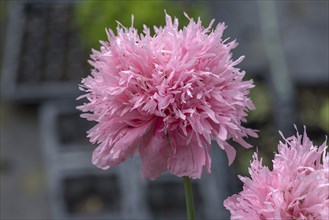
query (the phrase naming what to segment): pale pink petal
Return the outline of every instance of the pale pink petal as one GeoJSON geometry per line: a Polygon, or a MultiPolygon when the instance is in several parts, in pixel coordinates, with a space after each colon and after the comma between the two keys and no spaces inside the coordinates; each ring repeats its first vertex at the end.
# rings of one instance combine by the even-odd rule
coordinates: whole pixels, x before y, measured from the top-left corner
{"type": "Polygon", "coordinates": [[[236,150],[229,144],[225,142],[222,142],[223,146],[228,158],[228,163],[230,166],[233,162],[235,158],[236,154],[236,150]]]}
{"type": "Polygon", "coordinates": [[[167,170],[167,160],[170,148],[166,136],[160,133],[156,133],[156,134],[151,135],[149,140],[146,142],[139,148],[139,152],[142,160],[142,173],[144,178],[153,180],[157,178],[161,173],[167,170]]]}
{"type": "Polygon", "coordinates": [[[200,146],[196,137],[192,138],[192,139],[189,145],[184,144],[184,139],[178,134],[171,136],[172,143],[175,150],[170,153],[168,160],[168,168],[169,172],[175,175],[180,177],[187,176],[193,179],[200,178],[202,174],[203,167],[206,166],[208,172],[210,169],[210,162],[211,161],[207,160],[208,156],[207,148],[200,146]]]}
{"type": "Polygon", "coordinates": [[[146,137],[150,130],[152,126],[152,121],[151,121],[141,126],[133,128],[124,128],[116,135],[120,137],[115,137],[114,144],[108,144],[105,142],[102,144],[94,151],[92,159],[93,164],[101,168],[108,169],[106,168],[111,167],[117,165],[126,160],[136,151],[146,137]]]}

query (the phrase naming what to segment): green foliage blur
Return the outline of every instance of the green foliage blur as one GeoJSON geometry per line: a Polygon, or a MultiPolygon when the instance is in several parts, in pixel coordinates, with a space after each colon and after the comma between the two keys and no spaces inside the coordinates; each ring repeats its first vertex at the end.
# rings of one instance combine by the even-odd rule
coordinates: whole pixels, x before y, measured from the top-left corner
{"type": "Polygon", "coordinates": [[[257,123],[261,125],[267,122],[271,116],[272,113],[271,110],[273,104],[266,84],[258,81],[254,80],[256,86],[251,90],[250,97],[254,104],[256,108],[255,110],[251,111],[248,115],[248,122],[251,123],[257,123]]]}
{"type": "Polygon", "coordinates": [[[327,98],[322,105],[320,109],[320,114],[319,121],[320,127],[328,133],[329,133],[329,98],[327,98]]]}
{"type": "MultiPolygon", "coordinates": [[[[315,87],[313,88],[300,88],[298,95],[298,105],[300,112],[300,118],[303,124],[307,125],[308,129],[310,127],[320,128],[324,133],[329,133],[329,97],[328,88],[315,87]]],[[[322,134],[319,138],[323,139],[322,134]]]]}
{"type": "Polygon", "coordinates": [[[200,17],[206,26],[210,20],[207,15],[209,15],[206,4],[199,1],[189,1],[143,0],[144,1],[136,0],[132,1],[124,0],[92,0],[94,1],[85,0],[76,5],[75,12],[75,17],[81,36],[82,43],[86,49],[93,48],[98,49],[100,45],[98,40],[107,40],[107,37],[105,33],[105,28],[109,28],[116,32],[117,22],[118,21],[123,25],[127,27],[131,27],[132,15],[134,15],[134,27],[141,31],[142,31],[144,23],[147,27],[162,26],[165,24],[165,10],[170,16],[179,18],[180,25],[181,27],[187,24],[188,20],[184,15],[184,11],[191,17],[195,19],[200,17]]]}
{"type": "Polygon", "coordinates": [[[271,167],[271,161],[273,158],[273,154],[276,150],[277,145],[277,141],[275,136],[273,136],[273,132],[275,134],[278,132],[273,130],[272,120],[273,112],[273,102],[268,85],[262,80],[254,79],[255,86],[250,92],[250,97],[254,104],[256,108],[255,110],[249,112],[247,117],[248,127],[259,130],[258,135],[260,136],[257,138],[252,138],[247,141],[254,147],[249,149],[242,148],[240,145],[236,145],[237,152],[237,156],[234,165],[236,168],[239,175],[245,176],[249,176],[248,168],[250,167],[250,163],[252,160],[252,156],[254,152],[258,152],[259,158],[261,158],[264,165],[271,167]]]}

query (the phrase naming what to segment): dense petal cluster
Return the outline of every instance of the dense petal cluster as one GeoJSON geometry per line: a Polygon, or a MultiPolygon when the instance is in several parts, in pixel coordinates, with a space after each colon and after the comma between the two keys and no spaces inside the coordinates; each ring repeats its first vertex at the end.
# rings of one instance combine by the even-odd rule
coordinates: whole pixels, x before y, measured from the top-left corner
{"type": "Polygon", "coordinates": [[[224,205],[231,213],[231,219],[239,219],[243,220],[248,219],[262,220],[299,219],[329,219],[329,158],[326,151],[327,147],[325,142],[320,147],[314,146],[307,136],[305,130],[303,136],[298,134],[289,138],[285,139],[285,143],[279,143],[278,147],[278,151],[273,161],[273,171],[269,170],[267,167],[262,165],[262,161],[257,159],[259,158],[256,152],[249,170],[251,178],[241,177],[240,178],[244,184],[243,191],[225,200],[224,205]]]}
{"type": "Polygon", "coordinates": [[[178,20],[173,18],[166,14],[166,25],[162,27],[154,27],[155,34],[151,35],[150,29],[145,26],[142,34],[133,27],[127,28],[119,24],[116,36],[110,28],[107,32],[109,42],[101,42],[102,46],[99,51],[94,50],[91,56],[90,64],[94,67],[90,76],[82,80],[81,89],[87,93],[80,98],[86,97],[89,102],[77,107],[85,113],[81,116],[98,123],[89,132],[90,142],[99,144],[93,155],[93,163],[104,169],[117,165],[126,160],[136,152],[141,155],[144,178],[154,179],[167,170],[176,176],[188,176],[192,178],[200,178],[204,166],[206,171],[210,172],[211,159],[209,155],[211,140],[216,140],[221,148],[225,150],[231,164],[235,156],[235,149],[227,143],[227,139],[232,139],[246,147],[251,147],[242,138],[249,136],[257,136],[255,132],[242,126],[248,111],[254,108],[253,104],[248,97],[249,91],[254,85],[252,81],[243,81],[244,73],[234,66],[242,61],[243,57],[233,61],[231,50],[237,46],[236,41],[229,42],[221,40],[225,25],[220,23],[216,28],[212,29],[213,20],[207,29],[202,26],[200,18],[195,22],[192,18],[186,27],[179,29],[178,20]]]}

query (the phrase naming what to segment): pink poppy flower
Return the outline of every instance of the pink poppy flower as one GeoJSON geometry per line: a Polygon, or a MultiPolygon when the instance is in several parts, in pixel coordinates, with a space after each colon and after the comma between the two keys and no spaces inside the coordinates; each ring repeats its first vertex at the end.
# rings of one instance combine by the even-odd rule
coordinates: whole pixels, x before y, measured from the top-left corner
{"type": "Polygon", "coordinates": [[[173,19],[166,13],[166,25],[162,27],[154,27],[155,33],[152,37],[149,28],[145,26],[143,33],[139,33],[133,26],[126,28],[119,24],[116,36],[110,28],[107,32],[109,42],[101,42],[100,51],[93,50],[90,63],[93,67],[91,75],[82,80],[81,90],[87,93],[79,98],[87,98],[88,102],[77,108],[85,112],[82,116],[98,123],[90,130],[88,136],[91,142],[99,144],[93,155],[92,161],[97,166],[104,169],[115,166],[125,161],[137,151],[142,159],[143,177],[153,180],[166,170],[177,176],[187,176],[193,178],[201,178],[203,167],[209,174],[211,166],[211,159],[209,153],[212,139],[217,141],[220,147],[225,150],[230,164],[235,156],[235,150],[226,140],[232,139],[246,147],[252,147],[242,139],[248,136],[257,137],[255,131],[244,127],[240,124],[246,121],[247,112],[254,108],[252,101],[247,97],[249,90],[254,86],[252,81],[243,81],[244,73],[234,66],[242,62],[243,56],[233,62],[231,50],[237,46],[236,41],[230,42],[221,39],[225,26],[219,23],[213,31],[212,27],[213,21],[206,29],[202,26],[200,18],[196,21],[189,18],[190,22],[185,28],[179,30],[178,19],[173,19]]]}
{"type": "Polygon", "coordinates": [[[319,147],[313,145],[309,139],[304,128],[304,136],[298,134],[289,138],[285,139],[285,143],[279,143],[278,148],[278,152],[275,156],[273,162],[273,170],[269,170],[268,167],[262,165],[262,161],[258,159],[257,153],[255,153],[249,171],[251,177],[239,177],[244,184],[243,191],[226,199],[223,204],[231,213],[231,219],[253,219],[258,220],[271,219],[275,220],[286,219],[329,219],[329,158],[326,152],[326,141],[319,147]]]}

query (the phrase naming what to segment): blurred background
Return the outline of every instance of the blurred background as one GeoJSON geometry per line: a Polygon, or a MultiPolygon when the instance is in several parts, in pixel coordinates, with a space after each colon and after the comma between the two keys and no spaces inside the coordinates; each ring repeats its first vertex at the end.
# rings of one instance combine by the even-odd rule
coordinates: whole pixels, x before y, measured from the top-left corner
{"type": "Polygon", "coordinates": [[[263,158],[264,163],[269,165],[280,138],[278,129],[288,136],[295,134],[294,123],[300,132],[306,124],[308,134],[316,144],[322,143],[329,132],[328,17],[328,1],[199,1],[195,0],[175,1],[115,1],[107,0],[65,1],[61,0],[41,1],[5,1],[1,0],[1,88],[0,127],[1,143],[0,164],[1,194],[0,213],[2,219],[185,219],[185,206],[183,186],[181,179],[165,174],[155,181],[142,180],[139,158],[133,158],[127,163],[106,171],[102,171],[92,166],[90,160],[93,148],[84,135],[93,124],[79,117],[75,107],[79,104],[75,98],[79,96],[78,83],[91,72],[87,62],[91,48],[99,49],[99,40],[106,40],[105,27],[115,29],[117,20],[127,27],[131,25],[131,13],[135,18],[134,25],[140,29],[144,23],[149,26],[164,24],[164,8],[170,15],[178,17],[182,26],[187,23],[184,12],[195,18],[200,16],[206,27],[212,18],[228,25],[223,38],[237,39],[239,47],[232,52],[235,59],[242,55],[247,57],[239,66],[247,72],[246,79],[253,78],[256,85],[251,95],[257,109],[249,114],[247,126],[259,130],[260,138],[247,140],[256,146],[248,151],[237,145],[238,155],[232,166],[228,168],[225,154],[214,145],[212,153],[212,174],[203,176],[201,180],[193,181],[198,219],[229,219],[229,214],[222,205],[224,199],[241,190],[241,183],[236,175],[248,175],[247,170],[253,152],[257,149],[263,158]]]}

